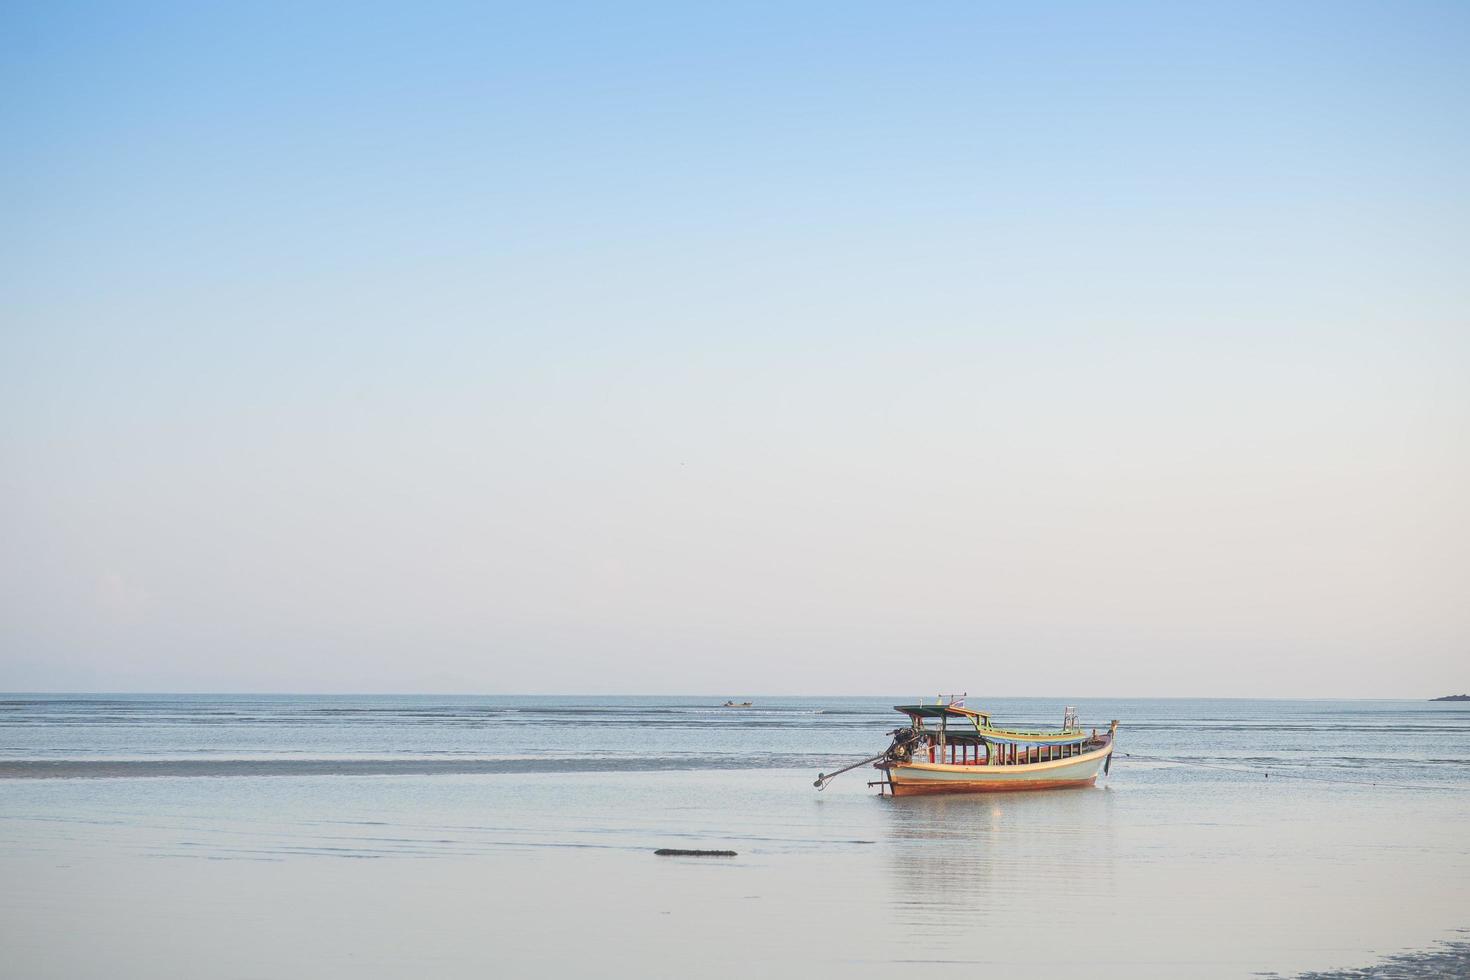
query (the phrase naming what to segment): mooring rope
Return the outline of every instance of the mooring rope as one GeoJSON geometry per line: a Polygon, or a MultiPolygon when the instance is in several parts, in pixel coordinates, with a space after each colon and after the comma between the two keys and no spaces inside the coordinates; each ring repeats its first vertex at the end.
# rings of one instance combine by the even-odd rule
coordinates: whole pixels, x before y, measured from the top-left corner
{"type": "Polygon", "coordinates": [[[1250,768],[1229,766],[1200,762],[1183,761],[1130,753],[1115,753],[1127,759],[1184,767],[1213,769],[1252,775],[1263,775],[1266,779],[1274,775],[1279,778],[1300,779],[1315,781],[1404,789],[1470,791],[1470,785],[1444,785],[1388,782],[1306,774],[1267,769],[1263,767],[1250,768]]]}

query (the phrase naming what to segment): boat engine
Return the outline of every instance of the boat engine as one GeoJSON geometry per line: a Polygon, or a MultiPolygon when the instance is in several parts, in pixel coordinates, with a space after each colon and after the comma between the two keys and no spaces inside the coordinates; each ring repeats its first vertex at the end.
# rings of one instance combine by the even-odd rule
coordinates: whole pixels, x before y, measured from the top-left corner
{"type": "Polygon", "coordinates": [[[885,754],[885,760],[894,763],[906,763],[911,759],[915,748],[923,739],[923,734],[917,729],[910,727],[896,729],[888,733],[893,739],[885,754]]]}

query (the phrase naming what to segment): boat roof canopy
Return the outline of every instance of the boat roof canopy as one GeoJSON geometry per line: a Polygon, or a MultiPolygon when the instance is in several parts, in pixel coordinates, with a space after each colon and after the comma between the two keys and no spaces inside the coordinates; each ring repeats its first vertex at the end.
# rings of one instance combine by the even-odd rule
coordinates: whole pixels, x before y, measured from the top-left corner
{"type": "Polygon", "coordinates": [[[916,718],[941,718],[950,717],[971,719],[978,718],[988,722],[989,714],[969,709],[959,705],[943,704],[930,704],[928,705],[901,705],[895,706],[895,710],[916,718]]]}

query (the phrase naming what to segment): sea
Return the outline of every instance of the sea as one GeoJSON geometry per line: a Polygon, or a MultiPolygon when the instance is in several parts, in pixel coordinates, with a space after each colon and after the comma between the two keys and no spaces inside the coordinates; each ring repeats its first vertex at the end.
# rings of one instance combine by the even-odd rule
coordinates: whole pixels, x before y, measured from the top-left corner
{"type": "Polygon", "coordinates": [[[881,751],[901,719],[892,705],[934,699],[910,692],[881,697],[773,697],[726,692],[706,697],[162,695],[0,694],[0,978],[298,978],[697,977],[922,977],[1163,978],[1465,976],[1470,960],[1470,703],[1402,701],[1020,698],[969,699],[1004,723],[1057,726],[1071,704],[1089,727],[1121,722],[1112,770],[1095,788],[992,795],[885,798],[865,766],[814,789],[816,775],[881,751]],[[734,857],[657,857],[658,848],[731,850],[734,857]]]}

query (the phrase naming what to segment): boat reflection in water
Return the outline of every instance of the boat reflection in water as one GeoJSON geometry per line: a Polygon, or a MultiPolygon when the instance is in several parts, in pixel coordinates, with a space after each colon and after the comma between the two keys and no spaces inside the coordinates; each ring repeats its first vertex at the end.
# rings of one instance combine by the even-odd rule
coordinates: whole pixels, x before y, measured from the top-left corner
{"type": "Polygon", "coordinates": [[[900,947],[912,936],[916,945],[893,956],[901,962],[1033,963],[1042,952],[1055,956],[1070,949],[1085,950],[1118,942],[1111,933],[1128,904],[1118,902],[1116,839],[1113,823],[1115,793],[1104,790],[1094,793],[1047,793],[992,796],[958,795],[885,800],[889,915],[900,947]],[[1068,937],[1063,947],[1058,945],[1059,931],[1068,937]]]}

